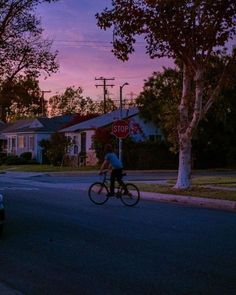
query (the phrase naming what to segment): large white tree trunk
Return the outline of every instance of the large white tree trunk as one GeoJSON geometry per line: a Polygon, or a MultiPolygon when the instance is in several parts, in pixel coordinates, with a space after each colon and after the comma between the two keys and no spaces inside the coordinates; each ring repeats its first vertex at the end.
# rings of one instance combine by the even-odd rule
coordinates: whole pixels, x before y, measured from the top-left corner
{"type": "Polygon", "coordinates": [[[180,122],[178,127],[179,145],[179,159],[178,176],[177,181],[174,188],[178,189],[182,189],[191,188],[191,142],[194,130],[197,128],[199,121],[201,117],[202,109],[203,83],[203,69],[200,65],[196,70],[194,78],[196,83],[195,88],[195,96],[194,107],[192,111],[190,111],[191,101],[190,95],[191,87],[191,75],[189,70],[188,70],[185,65],[183,73],[183,86],[181,102],[179,106],[180,122]]]}
{"type": "Polygon", "coordinates": [[[179,189],[183,189],[190,188],[191,184],[191,138],[188,138],[185,134],[181,135],[180,133],[179,138],[180,142],[179,159],[178,176],[177,181],[174,188],[179,189]]]}

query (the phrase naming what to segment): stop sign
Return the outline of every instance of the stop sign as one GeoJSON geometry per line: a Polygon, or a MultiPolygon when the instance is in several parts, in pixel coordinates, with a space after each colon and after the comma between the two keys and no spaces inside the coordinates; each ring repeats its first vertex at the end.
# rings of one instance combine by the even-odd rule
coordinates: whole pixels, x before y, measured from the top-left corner
{"type": "Polygon", "coordinates": [[[113,135],[114,135],[118,138],[126,138],[129,134],[130,133],[129,122],[128,122],[124,120],[118,120],[114,122],[112,126],[112,131],[113,135]]]}

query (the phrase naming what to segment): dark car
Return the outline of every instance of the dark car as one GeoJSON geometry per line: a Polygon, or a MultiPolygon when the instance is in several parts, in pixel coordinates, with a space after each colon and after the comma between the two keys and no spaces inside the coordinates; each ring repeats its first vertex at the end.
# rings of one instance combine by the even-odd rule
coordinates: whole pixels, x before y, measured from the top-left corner
{"type": "Polygon", "coordinates": [[[5,209],[3,203],[3,197],[0,193],[0,234],[1,236],[3,232],[3,228],[5,219],[5,209]]]}

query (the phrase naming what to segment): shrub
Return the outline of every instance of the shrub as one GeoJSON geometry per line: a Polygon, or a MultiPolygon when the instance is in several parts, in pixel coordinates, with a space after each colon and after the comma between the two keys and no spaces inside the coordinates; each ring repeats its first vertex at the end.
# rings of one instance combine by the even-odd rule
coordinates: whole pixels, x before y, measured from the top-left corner
{"type": "Polygon", "coordinates": [[[178,158],[176,154],[171,153],[168,146],[163,142],[148,142],[150,141],[142,142],[133,142],[130,139],[124,140],[123,147],[123,161],[125,169],[177,169],[178,158]]]}
{"type": "Polygon", "coordinates": [[[3,152],[0,152],[0,165],[4,164],[5,160],[7,156],[7,154],[3,152]]]}
{"type": "Polygon", "coordinates": [[[21,154],[20,157],[25,160],[28,161],[32,159],[32,153],[30,152],[25,152],[21,154]]]}
{"type": "MultiPolygon", "coordinates": [[[[49,162],[51,164],[55,166],[58,166],[62,164],[63,158],[71,144],[71,142],[69,138],[68,138],[64,135],[60,133],[55,133],[51,136],[50,140],[44,140],[40,141],[40,146],[42,147],[43,151],[43,158],[46,158],[49,162]]],[[[42,162],[45,163],[45,160],[42,162]]]]}
{"type": "Polygon", "coordinates": [[[22,159],[24,158],[19,157],[16,155],[8,155],[5,160],[4,163],[4,164],[9,165],[21,165],[26,164],[26,160],[22,159]]]}

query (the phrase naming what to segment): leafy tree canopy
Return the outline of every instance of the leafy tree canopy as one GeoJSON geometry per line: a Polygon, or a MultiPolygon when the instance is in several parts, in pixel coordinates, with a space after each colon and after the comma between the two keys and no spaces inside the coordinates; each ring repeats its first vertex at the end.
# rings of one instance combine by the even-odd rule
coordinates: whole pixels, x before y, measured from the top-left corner
{"type": "Polygon", "coordinates": [[[0,81],[11,80],[17,75],[22,73],[33,76],[39,76],[41,72],[44,72],[47,76],[58,70],[58,65],[56,60],[57,52],[51,52],[51,46],[52,42],[49,40],[44,40],[42,37],[42,30],[40,21],[35,12],[36,7],[41,3],[46,2],[55,2],[52,0],[0,0],[0,81]]]}
{"type": "Polygon", "coordinates": [[[203,0],[199,1],[193,0],[182,0],[178,1],[172,0],[167,1],[151,0],[133,0],[129,1],[124,0],[112,1],[112,9],[107,8],[101,13],[96,15],[98,22],[98,26],[104,29],[113,27],[113,33],[114,37],[113,44],[113,51],[116,56],[123,60],[127,60],[129,54],[134,51],[135,37],[138,35],[143,35],[145,39],[147,52],[152,58],[157,57],[167,57],[178,58],[190,64],[194,67],[196,62],[203,58],[208,58],[212,52],[212,48],[218,49],[225,45],[225,41],[233,37],[236,32],[235,20],[236,8],[236,4],[234,0],[203,0]]]}
{"type": "Polygon", "coordinates": [[[38,80],[27,76],[18,76],[13,79],[2,84],[2,88],[0,94],[0,105],[4,106],[6,118],[2,117],[3,120],[7,119],[7,121],[11,120],[15,120],[24,118],[40,116],[42,112],[41,107],[41,91],[39,85],[38,80]]]}
{"type": "Polygon", "coordinates": [[[50,116],[69,114],[77,113],[81,113],[85,115],[94,111],[94,104],[91,98],[87,97],[83,97],[83,94],[82,96],[83,91],[81,87],[79,87],[71,86],[66,88],[65,92],[61,94],[57,94],[53,96],[49,99],[49,112],[50,116]]]}
{"type": "Polygon", "coordinates": [[[58,132],[53,134],[49,140],[44,140],[46,139],[41,140],[40,143],[39,143],[43,150],[44,159],[43,159],[45,162],[45,159],[48,160],[50,164],[54,165],[55,166],[60,166],[63,162],[63,158],[68,150],[72,144],[70,139],[65,136],[64,134],[58,132]]]}
{"type": "MultiPolygon", "coordinates": [[[[104,106],[103,105],[103,101],[99,102],[98,101],[94,101],[89,97],[83,97],[83,89],[80,87],[71,86],[66,88],[65,92],[61,94],[57,94],[53,96],[49,99],[49,115],[51,116],[67,114],[79,113],[83,115],[94,114],[99,114],[103,113],[104,106]]],[[[106,103],[106,107],[107,111],[111,111],[115,109],[114,103],[111,99],[107,99],[106,103]]]]}

